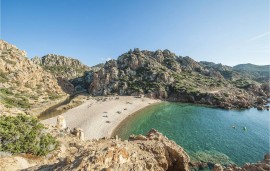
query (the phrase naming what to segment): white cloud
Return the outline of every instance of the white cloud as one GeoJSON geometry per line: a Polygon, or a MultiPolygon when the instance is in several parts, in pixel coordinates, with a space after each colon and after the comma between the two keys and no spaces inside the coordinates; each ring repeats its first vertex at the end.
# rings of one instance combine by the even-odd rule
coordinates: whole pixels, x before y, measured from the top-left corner
{"type": "Polygon", "coordinates": [[[253,37],[248,40],[248,42],[251,42],[264,37],[270,35],[270,31],[263,33],[253,37]]]}

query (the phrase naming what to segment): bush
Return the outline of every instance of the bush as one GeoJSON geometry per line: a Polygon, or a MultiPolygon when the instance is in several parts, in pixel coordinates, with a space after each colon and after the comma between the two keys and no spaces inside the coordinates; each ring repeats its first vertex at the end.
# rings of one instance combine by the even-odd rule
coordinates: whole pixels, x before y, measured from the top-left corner
{"type": "Polygon", "coordinates": [[[3,72],[0,70],[0,82],[4,82],[3,83],[8,81],[8,79],[7,74],[3,72]]]}
{"type": "Polygon", "coordinates": [[[1,103],[2,102],[6,107],[11,107],[9,108],[13,107],[26,108],[30,108],[31,104],[30,106],[29,100],[26,97],[20,96],[18,98],[14,98],[5,96],[0,96],[2,99],[1,103]]]}
{"type": "Polygon", "coordinates": [[[61,96],[55,93],[48,93],[48,98],[51,100],[55,100],[61,97],[61,96]]]}
{"type": "Polygon", "coordinates": [[[0,151],[10,152],[14,154],[20,153],[24,153],[38,155],[46,155],[51,151],[55,149],[58,144],[55,138],[50,135],[50,134],[46,132],[44,125],[39,122],[37,118],[32,117],[25,115],[19,115],[15,117],[2,115],[4,116],[0,116],[0,151]]]}
{"type": "Polygon", "coordinates": [[[10,89],[6,88],[1,88],[0,91],[1,94],[8,95],[13,95],[13,93],[10,89]]]}

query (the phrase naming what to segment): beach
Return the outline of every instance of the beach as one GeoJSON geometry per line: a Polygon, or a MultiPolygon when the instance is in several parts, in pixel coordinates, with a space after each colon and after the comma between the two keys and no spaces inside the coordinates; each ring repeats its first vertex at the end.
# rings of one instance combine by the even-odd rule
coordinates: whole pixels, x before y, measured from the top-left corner
{"type": "MultiPolygon", "coordinates": [[[[83,129],[85,135],[85,139],[96,139],[106,137],[111,137],[114,130],[123,120],[137,111],[146,107],[152,104],[160,102],[160,100],[147,98],[139,98],[132,96],[117,96],[115,97],[95,97],[87,99],[84,103],[61,114],[65,118],[67,126],[72,129],[77,127],[83,129]]],[[[56,125],[57,116],[42,121],[42,123],[47,124],[56,125]]]]}

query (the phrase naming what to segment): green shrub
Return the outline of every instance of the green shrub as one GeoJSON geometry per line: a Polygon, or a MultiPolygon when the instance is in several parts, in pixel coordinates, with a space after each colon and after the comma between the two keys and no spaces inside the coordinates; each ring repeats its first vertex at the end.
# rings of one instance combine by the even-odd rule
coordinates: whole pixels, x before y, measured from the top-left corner
{"type": "Polygon", "coordinates": [[[30,106],[29,100],[26,97],[20,96],[17,98],[10,97],[4,96],[0,96],[2,100],[0,101],[7,107],[13,107],[26,108],[30,108],[31,104],[30,106]]]}
{"type": "Polygon", "coordinates": [[[61,96],[55,93],[51,92],[49,93],[48,94],[48,98],[51,100],[55,100],[60,98],[61,96]]]}
{"type": "Polygon", "coordinates": [[[51,151],[55,149],[58,143],[50,134],[46,132],[44,125],[39,122],[36,118],[25,115],[19,115],[15,117],[2,115],[4,116],[0,116],[0,151],[10,152],[14,154],[20,153],[24,153],[38,155],[46,155],[51,151]]]}
{"type": "Polygon", "coordinates": [[[8,95],[13,95],[12,91],[10,89],[6,88],[1,88],[0,91],[1,94],[8,95]]]}
{"type": "Polygon", "coordinates": [[[7,74],[0,70],[0,82],[7,82],[8,80],[7,74]]]}

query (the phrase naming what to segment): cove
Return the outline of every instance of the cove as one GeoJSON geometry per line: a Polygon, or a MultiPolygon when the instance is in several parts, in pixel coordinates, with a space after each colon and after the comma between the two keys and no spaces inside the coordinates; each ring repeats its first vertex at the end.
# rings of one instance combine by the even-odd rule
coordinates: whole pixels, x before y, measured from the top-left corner
{"type": "Polygon", "coordinates": [[[242,166],[245,163],[249,163],[256,162],[263,159],[264,154],[269,152],[270,145],[269,138],[270,132],[269,128],[270,124],[269,111],[258,111],[257,109],[241,110],[226,110],[189,104],[163,102],[158,104],[150,106],[137,112],[122,122],[114,132],[114,135],[118,135],[121,139],[127,139],[132,134],[145,134],[152,128],[156,129],[171,139],[184,148],[189,155],[192,161],[200,161],[218,163],[225,165],[232,163],[242,166]]]}

